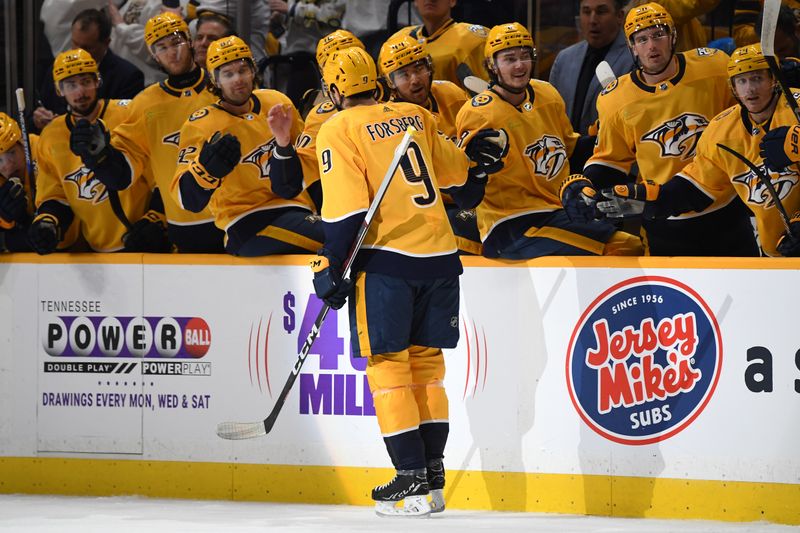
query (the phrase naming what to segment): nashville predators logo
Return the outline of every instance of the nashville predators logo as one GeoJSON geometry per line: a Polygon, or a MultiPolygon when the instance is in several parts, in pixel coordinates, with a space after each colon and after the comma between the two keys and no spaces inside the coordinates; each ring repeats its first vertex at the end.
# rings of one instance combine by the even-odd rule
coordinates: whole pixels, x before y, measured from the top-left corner
{"type": "Polygon", "coordinates": [[[80,168],[64,177],[64,181],[73,183],[77,187],[79,199],[89,201],[96,205],[104,201],[108,196],[108,192],[103,184],[97,179],[96,179],[91,171],[85,167],[80,168]]]}
{"type": "Polygon", "coordinates": [[[272,154],[275,148],[275,140],[272,139],[266,143],[259,146],[246,155],[242,160],[243,163],[248,163],[257,166],[260,172],[260,179],[265,179],[269,178],[270,170],[270,166],[272,154]]]}
{"type": "Polygon", "coordinates": [[[178,131],[167,135],[162,139],[162,144],[171,144],[179,147],[180,139],[180,131],[178,131]]]}
{"type": "Polygon", "coordinates": [[[688,160],[694,157],[697,144],[702,133],[708,124],[708,120],[701,115],[693,113],[684,113],[674,118],[669,120],[643,135],[642,141],[649,141],[658,144],[661,150],[661,157],[679,157],[683,160],[688,160]]]}
{"type": "Polygon", "coordinates": [[[525,155],[529,157],[532,163],[535,174],[544,176],[548,180],[555,178],[563,168],[568,159],[566,150],[562,140],[557,137],[549,135],[545,135],[532,144],[528,145],[525,149],[525,155]]]}
{"type": "MultiPolygon", "coordinates": [[[[747,187],[748,191],[747,203],[760,206],[767,210],[776,204],[767,189],[751,169],[747,171],[731,178],[733,183],[738,183],[747,187]]],[[[765,175],[769,177],[777,193],[779,199],[783,201],[791,192],[798,182],[798,174],[793,170],[786,170],[778,172],[767,171],[762,163],[760,167],[765,175]]]]}

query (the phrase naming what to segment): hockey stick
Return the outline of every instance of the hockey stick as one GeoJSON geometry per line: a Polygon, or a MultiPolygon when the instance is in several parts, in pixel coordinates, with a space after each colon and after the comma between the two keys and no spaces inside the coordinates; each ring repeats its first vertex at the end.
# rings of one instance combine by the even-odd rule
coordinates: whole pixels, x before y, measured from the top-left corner
{"type": "Polygon", "coordinates": [[[761,184],[765,187],[772,199],[779,213],[782,223],[790,236],[792,233],[790,227],[790,218],[787,213],[771,180],[759,167],[754,164],[743,155],[723,144],[717,143],[718,147],[728,152],[741,161],[754,173],[761,184]]]}
{"type": "MultiPolygon", "coordinates": [[[[270,432],[304,363],[330,309],[329,304],[323,304],[301,349],[286,382],[271,411],[263,421],[255,422],[221,422],[217,428],[217,435],[223,439],[234,440],[247,439],[265,435],[270,432]]],[[[394,156],[365,216],[345,263],[342,275],[343,280],[349,281],[351,277],[353,264],[366,236],[377,210],[409,146],[415,129],[410,127],[404,135],[394,152],[394,156]]]]}
{"type": "Polygon", "coordinates": [[[22,141],[26,163],[26,167],[31,194],[31,200],[35,202],[36,190],[36,181],[33,172],[33,162],[24,114],[26,108],[23,88],[17,88],[15,92],[18,109],[18,118],[22,136],[22,141]]]}
{"type": "Polygon", "coordinates": [[[604,89],[612,82],[617,80],[617,78],[608,62],[603,60],[596,66],[595,73],[601,87],[604,89]]]}
{"type": "Polygon", "coordinates": [[[781,0],[764,0],[764,8],[761,35],[761,44],[762,52],[769,66],[770,70],[777,81],[784,96],[798,123],[800,123],[800,110],[796,101],[791,92],[789,87],[777,62],[774,51],[774,41],[778,18],[781,5],[781,0]]]}
{"type": "Polygon", "coordinates": [[[464,63],[460,63],[457,67],[456,74],[458,78],[466,89],[472,93],[478,94],[489,88],[488,82],[474,75],[469,66],[464,63]]]}

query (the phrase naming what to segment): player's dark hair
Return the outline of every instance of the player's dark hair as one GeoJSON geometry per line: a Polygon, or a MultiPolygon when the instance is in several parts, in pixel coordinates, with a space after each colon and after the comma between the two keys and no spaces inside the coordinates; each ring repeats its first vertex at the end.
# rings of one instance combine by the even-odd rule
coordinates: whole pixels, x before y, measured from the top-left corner
{"type": "Polygon", "coordinates": [[[360,92],[349,96],[346,98],[357,100],[362,99],[366,99],[375,98],[375,89],[369,90],[360,92]]]}
{"type": "Polygon", "coordinates": [[[211,11],[204,11],[197,17],[196,32],[199,32],[202,25],[207,22],[216,22],[222,25],[226,29],[221,37],[227,37],[235,34],[231,21],[228,17],[211,11]]]}
{"type": "MultiPolygon", "coordinates": [[[[615,12],[618,12],[624,9],[625,1],[623,0],[613,0],[613,4],[614,6],[615,12]]],[[[581,6],[585,0],[579,0],[578,3],[579,10],[581,6]]]]}
{"type": "Polygon", "coordinates": [[[110,38],[112,27],[110,19],[105,13],[96,9],[87,9],[82,11],[73,19],[72,26],[77,25],[81,31],[86,31],[92,25],[97,25],[99,32],[99,40],[106,43],[110,38]]]}

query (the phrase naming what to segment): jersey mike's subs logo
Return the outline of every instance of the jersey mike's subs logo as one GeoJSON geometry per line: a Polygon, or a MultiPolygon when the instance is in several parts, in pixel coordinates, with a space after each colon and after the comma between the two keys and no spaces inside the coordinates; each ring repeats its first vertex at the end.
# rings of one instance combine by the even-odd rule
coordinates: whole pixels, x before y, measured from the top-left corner
{"type": "Polygon", "coordinates": [[[708,124],[708,120],[701,115],[687,112],[666,121],[657,127],[646,133],[642,137],[642,142],[653,142],[659,145],[662,157],[679,157],[683,160],[688,160],[695,156],[697,144],[702,133],[708,124]]]}
{"type": "Polygon", "coordinates": [[[549,180],[555,178],[563,168],[568,159],[566,149],[563,142],[560,138],[549,135],[545,135],[525,148],[525,155],[530,159],[536,174],[543,176],[549,180]]]}
{"type": "Polygon", "coordinates": [[[619,444],[642,445],[665,440],[680,432],[693,422],[709,402],[718,382],[722,360],[721,336],[715,316],[700,296],[685,284],[666,277],[637,277],[618,283],[601,294],[582,315],[571,336],[566,359],[567,388],[573,404],[583,421],[598,434],[619,444]]]}

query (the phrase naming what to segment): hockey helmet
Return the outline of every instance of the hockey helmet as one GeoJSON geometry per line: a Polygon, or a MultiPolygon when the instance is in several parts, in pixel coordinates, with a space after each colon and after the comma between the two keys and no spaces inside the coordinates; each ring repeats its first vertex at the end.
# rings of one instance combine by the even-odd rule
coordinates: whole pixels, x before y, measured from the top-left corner
{"type": "Polygon", "coordinates": [[[80,74],[94,74],[99,80],[98,68],[97,64],[90,54],[84,50],[79,48],[60,53],[54,60],[52,73],[57,93],[61,96],[60,87],[60,82],[67,78],[80,74]]]}
{"type": "Polygon", "coordinates": [[[675,25],[671,16],[664,7],[659,4],[654,2],[650,2],[633,8],[627,14],[624,25],[624,30],[627,41],[631,42],[633,34],[645,29],[656,26],[663,26],[669,29],[670,34],[675,35],[675,25]]]}
{"type": "Polygon", "coordinates": [[[20,128],[16,121],[7,114],[0,112],[0,153],[5,153],[18,143],[22,136],[20,128]]]}
{"type": "Polygon", "coordinates": [[[758,43],[738,48],[732,53],[727,65],[728,78],[730,79],[739,74],[759,70],[769,69],[769,66],[762,52],[760,43],[758,43]]]}
{"type": "Polygon", "coordinates": [[[173,34],[182,34],[188,41],[189,37],[189,28],[185,21],[179,16],[172,12],[165,12],[149,18],[145,25],[145,30],[144,37],[146,44],[149,50],[159,40],[173,34]]]}
{"type": "Polygon", "coordinates": [[[333,52],[352,47],[364,48],[363,43],[352,33],[346,30],[340,29],[325,36],[319,40],[316,50],[316,58],[319,68],[323,69],[327,60],[333,52]]]}
{"type": "Polygon", "coordinates": [[[255,66],[252,53],[248,45],[242,39],[237,36],[228,36],[213,42],[208,48],[206,62],[207,70],[211,76],[215,83],[217,83],[216,74],[216,70],[228,63],[238,60],[244,60],[248,62],[255,71],[255,66]]]}
{"type": "Polygon", "coordinates": [[[323,80],[328,91],[335,86],[343,96],[347,97],[367,91],[375,90],[377,86],[377,75],[376,66],[371,56],[363,48],[351,47],[333,53],[328,59],[323,70],[323,80]]]}
{"type": "Polygon", "coordinates": [[[523,25],[517,22],[505,24],[494,26],[489,32],[485,43],[484,54],[486,59],[492,61],[495,54],[506,49],[518,47],[527,47],[531,49],[533,58],[536,59],[536,50],[534,42],[530,33],[523,25]]]}
{"type": "Polygon", "coordinates": [[[382,76],[390,79],[390,75],[396,71],[409,65],[421,60],[426,60],[430,68],[432,68],[431,58],[424,44],[415,39],[407,34],[392,37],[382,45],[379,55],[379,62],[382,76]]]}

